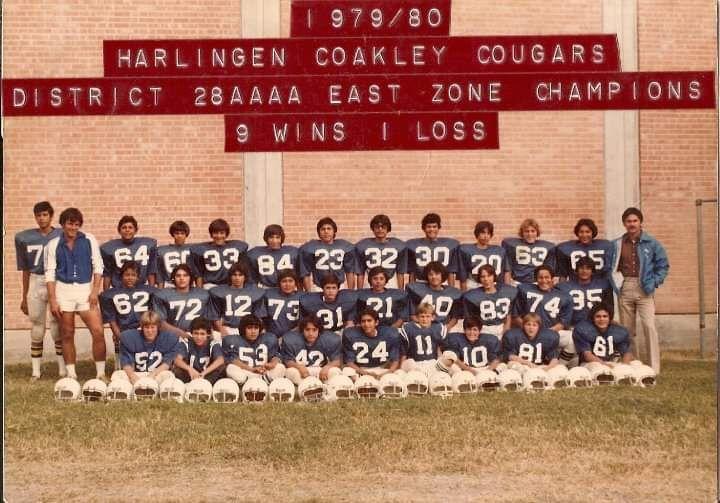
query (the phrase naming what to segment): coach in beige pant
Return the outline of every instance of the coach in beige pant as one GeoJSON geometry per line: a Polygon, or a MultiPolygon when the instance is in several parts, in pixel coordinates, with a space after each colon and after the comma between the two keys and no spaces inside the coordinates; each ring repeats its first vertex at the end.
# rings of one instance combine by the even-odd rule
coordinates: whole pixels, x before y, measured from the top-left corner
{"type": "Polygon", "coordinates": [[[620,323],[627,328],[631,335],[633,355],[640,356],[636,337],[636,329],[638,318],[641,326],[647,358],[643,358],[658,374],[660,370],[660,355],[658,334],[655,325],[655,311],[654,292],[664,281],[670,267],[664,247],[653,237],[642,229],[643,214],[636,208],[628,208],[623,212],[622,220],[627,232],[613,242],[612,269],[612,281],[613,287],[618,296],[620,323]]]}

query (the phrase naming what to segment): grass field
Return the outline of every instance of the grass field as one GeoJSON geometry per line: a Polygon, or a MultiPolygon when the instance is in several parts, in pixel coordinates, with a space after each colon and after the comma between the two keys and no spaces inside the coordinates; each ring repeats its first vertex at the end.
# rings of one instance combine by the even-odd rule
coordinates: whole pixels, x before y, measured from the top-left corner
{"type": "MultiPolygon", "coordinates": [[[[654,389],[620,388],[567,389],[540,394],[488,393],[445,400],[429,397],[396,401],[251,405],[151,403],[59,404],[52,399],[53,379],[49,377],[31,385],[27,365],[5,367],[5,497],[7,501],[353,501],[580,501],[715,501],[716,459],[716,386],[714,361],[666,360],[659,383],[654,389]]],[[[92,373],[91,365],[79,366],[81,380],[92,373]]],[[[49,367],[43,374],[54,375],[49,367]]]]}

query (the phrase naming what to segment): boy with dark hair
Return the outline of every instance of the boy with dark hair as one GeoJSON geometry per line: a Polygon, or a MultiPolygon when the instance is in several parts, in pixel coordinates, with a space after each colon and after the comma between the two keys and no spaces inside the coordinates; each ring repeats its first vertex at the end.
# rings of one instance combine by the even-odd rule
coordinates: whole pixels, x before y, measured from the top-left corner
{"type": "Polygon", "coordinates": [[[186,222],[178,220],[173,222],[169,228],[169,233],[173,240],[173,244],[164,245],[157,248],[157,286],[161,288],[169,288],[173,287],[171,279],[171,275],[174,268],[181,264],[187,264],[191,262],[191,250],[192,246],[185,243],[190,233],[190,228],[186,222]]]}
{"type": "Polygon", "coordinates": [[[245,256],[248,246],[243,240],[228,240],[230,233],[230,227],[227,221],[223,219],[215,219],[209,224],[208,231],[212,241],[194,244],[191,249],[192,262],[195,268],[196,286],[208,289],[221,284],[227,284],[229,268],[245,256]]]}
{"type": "Polygon", "coordinates": [[[407,241],[409,283],[416,281],[427,281],[425,274],[425,267],[431,262],[440,262],[448,271],[447,281],[450,286],[455,286],[455,277],[458,269],[457,260],[457,251],[459,244],[458,240],[438,236],[441,226],[441,217],[435,213],[427,213],[421,221],[421,227],[425,235],[423,238],[418,238],[407,241]]]}
{"type": "Polygon", "coordinates": [[[285,373],[285,367],[280,361],[278,337],[270,332],[263,332],[262,321],[257,317],[251,314],[244,317],[241,321],[238,335],[229,335],[222,340],[222,348],[227,365],[226,370],[227,376],[242,386],[249,377],[263,377],[268,383],[277,378],[284,377],[285,373]]]}
{"type": "Polygon", "coordinates": [[[298,251],[296,247],[284,244],[285,234],[283,227],[272,223],[265,228],[263,236],[266,246],[257,246],[249,250],[247,255],[253,275],[253,279],[260,287],[273,288],[278,286],[277,274],[280,270],[291,269],[297,273],[299,268],[298,251]]]}
{"type": "Polygon", "coordinates": [[[328,330],[324,330],[319,319],[311,314],[299,320],[298,330],[290,331],[283,336],[282,340],[281,357],[286,367],[286,377],[292,381],[295,385],[299,385],[302,380],[310,375],[316,377],[325,382],[332,377],[341,373],[342,353],[341,338],[328,330]]]}
{"type": "Polygon", "coordinates": [[[593,306],[602,303],[608,305],[613,305],[613,299],[612,288],[608,280],[603,277],[598,277],[593,274],[596,272],[596,263],[590,256],[582,256],[577,260],[573,274],[574,279],[564,282],[559,283],[556,288],[566,293],[572,298],[573,304],[573,314],[571,322],[572,327],[587,319],[588,314],[593,306]]]}
{"type": "Polygon", "coordinates": [[[224,359],[221,342],[212,340],[212,330],[210,321],[204,318],[195,318],[190,325],[191,336],[187,339],[180,339],[179,349],[174,361],[175,366],[172,371],[176,377],[185,383],[195,379],[202,378],[213,384],[222,377],[224,370],[224,359]]]}
{"type": "Polygon", "coordinates": [[[344,362],[343,374],[354,380],[361,375],[369,375],[379,379],[384,374],[393,372],[399,368],[400,350],[400,338],[397,330],[392,327],[380,326],[377,313],[373,309],[367,308],[358,314],[358,326],[346,328],[343,332],[342,339],[344,362]]]}
{"type": "Polygon", "coordinates": [[[464,370],[476,374],[479,369],[486,369],[495,370],[499,364],[502,353],[500,339],[490,334],[482,332],[482,322],[476,318],[465,318],[464,323],[464,333],[457,333],[449,334],[444,345],[444,350],[453,352],[453,359],[454,363],[449,370],[451,375],[464,370]]]}
{"type": "Polygon", "coordinates": [[[406,288],[408,295],[411,319],[416,320],[416,307],[425,302],[435,307],[435,320],[445,325],[449,332],[462,316],[462,307],[461,303],[462,293],[457,288],[445,284],[449,274],[446,267],[440,262],[433,261],[427,264],[424,270],[424,275],[427,279],[427,283],[421,282],[409,283],[406,288]]]}
{"type": "Polygon", "coordinates": [[[355,310],[357,299],[356,290],[339,290],[339,281],[336,275],[332,273],[326,273],[321,280],[322,292],[313,292],[305,293],[300,299],[300,308],[301,316],[313,315],[319,318],[324,329],[339,333],[344,327],[352,326],[356,314],[355,310]]]}
{"type": "Polygon", "coordinates": [[[591,259],[594,263],[594,276],[600,278],[608,278],[611,264],[609,259],[612,252],[612,243],[604,239],[596,239],[598,232],[597,226],[591,218],[580,218],[574,228],[574,233],[577,239],[563,242],[557,245],[557,269],[559,278],[577,279],[575,272],[579,259],[583,257],[591,259]]]}
{"type": "Polygon", "coordinates": [[[229,271],[229,285],[219,285],[209,290],[215,329],[223,336],[231,334],[237,334],[241,319],[249,314],[253,314],[261,318],[266,317],[265,293],[267,291],[247,282],[249,277],[249,270],[245,261],[241,260],[240,262],[233,264],[229,271]]]}
{"type": "Polygon", "coordinates": [[[283,334],[291,330],[296,327],[298,322],[300,309],[300,300],[302,295],[297,289],[298,280],[294,271],[290,269],[283,269],[278,274],[278,281],[279,287],[269,289],[265,292],[266,304],[266,311],[265,326],[268,331],[277,334],[283,334]]]}
{"type": "Polygon", "coordinates": [[[474,318],[480,319],[482,324],[481,331],[495,335],[499,339],[511,326],[511,315],[518,291],[515,287],[505,284],[497,285],[495,268],[489,264],[481,265],[476,276],[480,287],[464,292],[463,299],[463,310],[465,319],[474,318]]]}
{"type": "Polygon", "coordinates": [[[329,272],[336,274],[341,284],[346,284],[348,289],[354,289],[356,285],[354,246],[346,240],[336,239],[337,225],[332,218],[326,217],[319,220],[316,227],[319,239],[309,241],[302,245],[299,251],[300,259],[300,275],[303,279],[304,288],[307,292],[320,290],[320,282],[323,275],[329,272]]]}
{"type": "Polygon", "coordinates": [[[181,338],[186,338],[189,334],[190,324],[195,318],[202,317],[214,319],[214,312],[210,306],[210,295],[207,290],[192,287],[192,272],[189,264],[179,264],[173,272],[171,278],[175,286],[175,288],[157,289],[153,297],[153,308],[162,318],[162,329],[169,331],[181,338]]]}
{"type": "Polygon", "coordinates": [[[373,233],[374,238],[365,238],[356,244],[355,251],[357,261],[358,289],[363,288],[365,280],[365,272],[376,267],[382,267],[387,275],[389,286],[394,288],[403,289],[405,282],[404,276],[407,271],[407,254],[405,242],[387,235],[393,229],[388,215],[380,214],[374,216],[370,222],[370,227],[373,233]]]}
{"type": "Polygon", "coordinates": [[[458,249],[458,277],[462,291],[470,290],[479,286],[475,279],[481,266],[488,265],[493,266],[499,287],[504,283],[508,285],[511,279],[509,263],[504,249],[500,246],[490,244],[494,231],[494,225],[488,221],[480,221],[475,225],[474,232],[476,243],[462,244],[458,249]]]}
{"type": "Polygon", "coordinates": [[[157,260],[157,240],[147,237],[135,237],[139,227],[137,221],[133,216],[125,215],[118,221],[117,230],[120,235],[120,239],[113,239],[103,244],[100,249],[104,265],[103,284],[103,289],[106,290],[111,287],[117,287],[121,285],[120,269],[125,262],[134,261],[139,265],[139,274],[138,283],[143,284],[147,283],[153,286],[156,284],[157,260]]]}
{"type": "Polygon", "coordinates": [[[357,312],[367,307],[374,309],[378,314],[381,325],[392,326],[399,329],[409,318],[409,303],[407,294],[404,290],[393,288],[386,288],[386,285],[388,276],[386,270],[379,266],[370,269],[367,274],[369,279],[370,288],[358,290],[357,295],[357,312]]]}

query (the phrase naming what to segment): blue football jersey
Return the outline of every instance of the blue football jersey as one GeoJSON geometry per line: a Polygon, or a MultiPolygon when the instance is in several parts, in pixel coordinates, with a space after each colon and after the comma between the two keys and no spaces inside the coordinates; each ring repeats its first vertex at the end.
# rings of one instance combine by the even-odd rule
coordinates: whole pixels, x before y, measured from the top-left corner
{"type": "Polygon", "coordinates": [[[276,288],[269,289],[265,292],[266,304],[266,313],[265,324],[267,331],[278,334],[283,334],[291,330],[297,326],[300,312],[300,299],[303,293],[297,292],[286,295],[276,288]]]}
{"type": "Polygon", "coordinates": [[[439,351],[447,335],[447,329],[444,325],[435,321],[428,327],[421,327],[418,323],[410,321],[403,324],[399,331],[401,339],[401,344],[400,349],[401,355],[416,361],[426,361],[438,358],[439,351]]]}
{"type": "Polygon", "coordinates": [[[274,357],[279,357],[279,345],[277,336],[269,332],[262,332],[254,342],[249,341],[240,335],[228,335],[222,339],[222,347],[225,360],[228,364],[236,360],[251,367],[255,367],[269,363],[274,357]]]}
{"type": "Polygon", "coordinates": [[[16,234],[15,239],[16,261],[18,271],[28,271],[34,274],[44,274],[44,250],[49,241],[62,235],[62,229],[58,228],[53,228],[46,236],[41,233],[38,228],[24,230],[16,234]]]}
{"type": "Polygon", "coordinates": [[[192,245],[191,250],[192,262],[194,266],[195,277],[201,277],[204,283],[211,283],[216,285],[227,284],[229,276],[229,269],[243,257],[248,249],[248,245],[243,241],[239,240],[229,240],[223,245],[216,245],[212,242],[206,242],[192,245]]]}
{"type": "Polygon", "coordinates": [[[122,286],[105,290],[100,296],[100,303],[102,314],[103,322],[108,323],[112,321],[116,322],[122,331],[139,327],[140,318],[143,313],[149,310],[152,304],[152,297],[157,288],[147,285],[139,285],[131,289],[122,286]]]}
{"type": "Polygon", "coordinates": [[[557,270],[559,277],[576,278],[575,269],[578,260],[583,257],[590,257],[595,263],[595,271],[594,276],[601,278],[609,278],[611,266],[611,257],[613,246],[610,241],[602,239],[596,239],[587,245],[582,244],[578,241],[568,241],[560,243],[556,248],[557,270]]]}
{"type": "Polygon", "coordinates": [[[293,330],[283,335],[281,351],[281,359],[285,362],[289,362],[293,361],[301,364],[307,367],[322,367],[332,361],[336,361],[341,360],[342,354],[341,337],[335,333],[325,330],[320,333],[314,344],[310,345],[299,331],[293,330]]]}
{"type": "Polygon", "coordinates": [[[203,346],[199,346],[190,338],[180,340],[179,349],[178,353],[184,361],[186,363],[197,371],[202,372],[214,361],[218,358],[223,358],[222,343],[212,340],[207,341],[203,346]]]}
{"type": "Polygon", "coordinates": [[[519,238],[507,238],[502,241],[502,246],[505,250],[510,267],[512,278],[519,283],[530,283],[534,282],[534,272],[535,268],[541,265],[546,265],[550,267],[555,271],[555,245],[548,241],[538,240],[531,244],[519,238]]]}
{"type": "Polygon", "coordinates": [[[210,306],[210,296],[209,292],[201,288],[191,288],[189,292],[184,293],[172,288],[167,289],[157,289],[152,299],[153,308],[161,317],[166,322],[184,331],[189,332],[192,320],[199,317],[203,317],[212,320],[216,319],[213,311],[210,306]]]}
{"type": "Polygon", "coordinates": [[[543,291],[533,284],[520,284],[518,287],[518,294],[514,306],[513,315],[521,317],[526,314],[531,313],[536,313],[541,317],[543,326],[547,328],[559,323],[565,327],[569,327],[571,323],[573,314],[573,302],[569,295],[558,288],[554,288],[548,291],[543,291]]]}
{"type": "Polygon", "coordinates": [[[464,318],[468,318],[473,317],[478,318],[482,321],[483,325],[502,325],[511,313],[518,292],[516,288],[508,285],[498,287],[495,293],[488,293],[482,288],[475,288],[464,293],[462,298],[464,318]]]}
{"type": "Polygon", "coordinates": [[[344,363],[355,363],[358,367],[367,368],[386,366],[386,364],[399,361],[400,355],[400,337],[398,332],[395,328],[386,326],[378,326],[376,337],[367,337],[359,327],[350,327],[343,330],[342,341],[344,363]]]}
{"type": "Polygon", "coordinates": [[[477,243],[463,244],[458,248],[458,280],[465,281],[469,278],[476,280],[476,276],[480,267],[489,264],[494,268],[497,278],[497,283],[499,287],[503,282],[504,273],[510,271],[510,266],[506,256],[506,252],[501,246],[491,245],[483,249],[478,247],[477,243]]]}
{"type": "Polygon", "coordinates": [[[368,270],[375,267],[382,267],[388,276],[388,280],[397,274],[395,273],[404,274],[407,272],[407,255],[406,246],[404,242],[396,238],[389,238],[384,242],[380,242],[373,238],[367,238],[358,242],[355,246],[355,253],[357,265],[357,273],[363,275],[368,270]]]}
{"type": "Polygon", "coordinates": [[[266,246],[258,246],[251,249],[247,252],[248,261],[250,265],[252,273],[252,281],[269,288],[278,287],[277,273],[282,270],[288,269],[292,270],[299,276],[299,252],[298,248],[288,245],[283,245],[281,248],[274,250],[266,246]]]}
{"type": "Polygon", "coordinates": [[[460,243],[456,240],[451,238],[442,237],[432,241],[424,237],[409,240],[406,244],[407,252],[408,272],[414,274],[416,280],[427,280],[424,271],[425,266],[432,261],[436,261],[440,262],[447,268],[449,273],[458,273],[457,256],[457,251],[460,243]]]}
{"type": "Polygon", "coordinates": [[[139,273],[138,284],[142,284],[146,283],[149,274],[156,274],[157,270],[157,242],[155,239],[146,237],[135,237],[132,241],[126,242],[121,239],[113,239],[101,245],[100,250],[103,261],[105,277],[110,277],[112,287],[117,287],[121,286],[120,269],[125,262],[134,261],[139,265],[139,273]]]}
{"type": "Polygon", "coordinates": [[[452,318],[458,319],[462,317],[462,293],[459,289],[449,286],[443,286],[441,290],[434,290],[428,284],[415,282],[407,285],[406,289],[408,296],[410,308],[410,314],[414,315],[419,304],[424,303],[428,303],[434,306],[435,310],[435,321],[442,323],[446,323],[452,318]]]}
{"type": "Polygon", "coordinates": [[[630,352],[630,337],[627,329],[615,323],[611,323],[605,333],[601,333],[590,321],[582,321],[574,327],[572,336],[577,354],[580,355],[581,361],[585,361],[583,357],[583,352],[589,351],[602,360],[609,361],[630,352]]]}
{"type": "Polygon", "coordinates": [[[120,361],[122,368],[130,364],[136,372],[150,372],[159,366],[164,363],[171,366],[180,348],[179,338],[170,332],[160,331],[154,341],[149,342],[144,338],[140,329],[132,329],[121,332],[120,337],[120,361]]]}
{"type": "Polygon", "coordinates": [[[180,246],[171,244],[157,247],[157,282],[159,287],[164,287],[166,283],[170,283],[173,270],[180,264],[189,264],[194,272],[195,268],[191,258],[191,245],[187,244],[180,246]]]}
{"type": "Polygon", "coordinates": [[[575,280],[559,283],[556,288],[566,293],[570,296],[573,302],[573,312],[571,324],[575,325],[587,319],[591,308],[596,304],[603,303],[609,306],[613,307],[613,295],[612,288],[608,280],[603,278],[594,278],[588,284],[584,285],[575,280]]]}
{"type": "Polygon", "coordinates": [[[326,302],[322,293],[318,292],[306,293],[301,296],[300,301],[300,309],[302,318],[310,313],[316,315],[321,321],[325,330],[337,331],[342,329],[347,321],[354,321],[356,317],[356,309],[357,295],[354,290],[340,290],[334,303],[326,302]]]}
{"type": "Polygon", "coordinates": [[[392,325],[399,320],[408,321],[410,313],[407,294],[404,290],[396,289],[386,289],[382,292],[375,292],[371,289],[362,289],[357,292],[357,313],[367,307],[373,308],[378,314],[380,324],[388,326],[392,325]]]}
{"type": "Polygon", "coordinates": [[[477,368],[485,367],[500,357],[502,353],[500,340],[496,336],[483,333],[473,344],[468,340],[464,333],[450,333],[444,345],[444,349],[454,352],[466,365],[477,368]]]}
{"type": "Polygon", "coordinates": [[[312,240],[302,245],[300,249],[300,276],[305,277],[311,274],[315,285],[320,286],[320,282],[323,276],[328,273],[334,273],[338,278],[341,283],[345,282],[346,273],[352,273],[356,270],[354,251],[354,246],[347,241],[340,239],[335,239],[332,244],[326,244],[319,240],[312,240]]]}
{"type": "Polygon", "coordinates": [[[243,288],[235,288],[228,285],[215,286],[209,290],[214,319],[222,319],[223,325],[234,328],[238,328],[241,318],[249,314],[253,314],[261,319],[265,318],[267,314],[266,307],[265,290],[253,285],[247,286],[243,288]]]}
{"type": "Polygon", "coordinates": [[[502,340],[502,346],[505,360],[509,362],[509,355],[515,355],[536,365],[547,364],[552,360],[559,357],[559,337],[558,333],[550,329],[542,328],[534,339],[530,340],[520,328],[514,328],[505,333],[502,340]]]}

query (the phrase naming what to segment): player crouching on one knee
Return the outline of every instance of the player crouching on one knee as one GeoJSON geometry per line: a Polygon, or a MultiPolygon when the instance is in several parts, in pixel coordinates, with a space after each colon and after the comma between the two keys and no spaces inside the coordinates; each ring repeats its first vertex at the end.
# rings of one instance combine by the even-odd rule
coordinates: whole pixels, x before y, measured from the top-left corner
{"type": "Polygon", "coordinates": [[[559,365],[559,334],[553,330],[542,327],[541,318],[537,313],[527,313],[521,319],[521,328],[513,328],[504,335],[502,343],[506,361],[510,364],[514,362],[519,365],[519,370],[538,367],[547,370],[559,365]]]}
{"type": "Polygon", "coordinates": [[[225,364],[221,342],[212,340],[211,322],[204,318],[194,318],[190,325],[191,335],[190,339],[181,339],[178,353],[174,360],[175,366],[172,371],[176,377],[185,383],[195,379],[202,378],[213,384],[223,376],[225,364]]]}
{"type": "Polygon", "coordinates": [[[243,385],[250,377],[260,377],[269,382],[285,375],[285,366],[280,362],[278,338],[274,333],[264,331],[262,322],[257,316],[250,314],[242,318],[238,327],[239,335],[231,334],[222,339],[223,353],[227,364],[226,371],[228,377],[236,381],[239,385],[243,385]]]}
{"type": "Polygon", "coordinates": [[[160,331],[161,319],[159,315],[152,311],[145,311],[140,318],[140,328],[123,331],[120,335],[120,359],[121,365],[131,383],[135,384],[141,377],[150,377],[160,381],[166,376],[171,377],[172,375],[169,371],[179,350],[179,339],[175,334],[164,331],[160,331]]]}
{"type": "Polygon", "coordinates": [[[481,369],[495,370],[500,363],[501,348],[500,341],[495,335],[482,333],[482,322],[476,318],[469,318],[464,320],[464,333],[450,333],[444,343],[444,351],[439,363],[438,368],[453,375],[461,371],[468,371],[475,374],[481,369]]]}
{"type": "Polygon", "coordinates": [[[319,378],[323,383],[332,377],[341,373],[342,352],[341,339],[337,334],[323,328],[322,324],[315,315],[309,315],[300,320],[298,330],[290,331],[284,335],[281,353],[281,357],[286,367],[286,377],[299,387],[301,380],[310,376],[319,378]]]}
{"type": "Polygon", "coordinates": [[[579,355],[581,364],[596,362],[612,367],[617,363],[629,363],[635,359],[630,350],[630,339],[629,332],[622,326],[612,321],[612,309],[604,304],[597,304],[590,310],[587,320],[579,323],[574,327],[573,336],[575,347],[579,355]]]}
{"type": "Polygon", "coordinates": [[[346,328],[343,332],[342,339],[344,363],[343,374],[354,380],[359,376],[366,375],[378,378],[387,373],[394,372],[399,369],[400,349],[400,337],[396,328],[385,326],[380,326],[377,312],[371,308],[365,308],[359,312],[358,317],[359,326],[346,328]]]}
{"type": "Polygon", "coordinates": [[[405,322],[399,331],[401,339],[400,354],[400,368],[406,372],[414,370],[419,370],[427,374],[436,369],[438,358],[441,354],[441,346],[447,335],[447,327],[443,324],[435,321],[435,309],[433,305],[428,303],[421,303],[415,310],[416,321],[405,322]]]}

